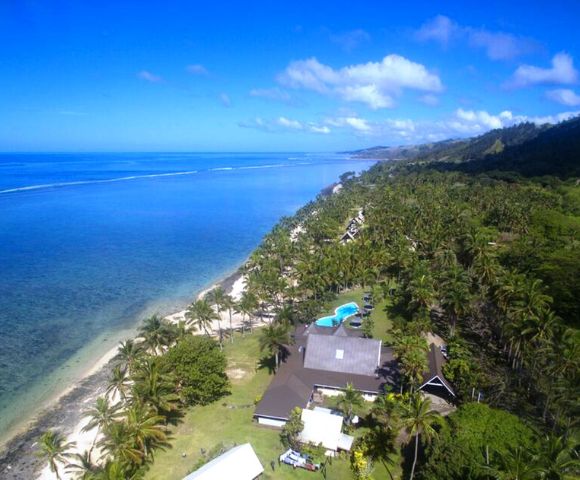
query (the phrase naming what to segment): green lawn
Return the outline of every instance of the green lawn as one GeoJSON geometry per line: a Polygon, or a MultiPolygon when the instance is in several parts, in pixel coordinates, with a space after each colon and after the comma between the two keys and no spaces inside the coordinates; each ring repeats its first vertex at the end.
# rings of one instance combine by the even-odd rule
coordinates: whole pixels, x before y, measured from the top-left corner
{"type": "MultiPolygon", "coordinates": [[[[388,298],[375,305],[375,307],[371,314],[371,317],[374,322],[373,337],[378,339],[382,339],[386,344],[390,344],[392,341],[392,337],[391,333],[392,323],[388,316],[386,311],[387,307],[391,305],[391,299],[387,297],[388,298]]],[[[321,316],[334,314],[334,310],[339,306],[351,302],[355,302],[362,308],[364,304],[362,298],[364,294],[365,290],[361,288],[358,288],[341,293],[336,300],[331,303],[327,312],[320,315],[321,316]]]]}
{"type": "MultiPolygon", "coordinates": [[[[163,480],[181,479],[191,471],[198,460],[202,457],[201,450],[209,451],[222,443],[226,446],[250,442],[265,468],[264,479],[305,479],[322,478],[321,474],[294,469],[285,465],[278,466],[277,458],[284,451],[279,441],[279,430],[260,427],[252,420],[255,398],[264,392],[271,379],[266,369],[256,370],[259,355],[258,342],[258,331],[256,334],[236,337],[234,345],[227,345],[225,350],[229,360],[228,371],[232,378],[232,391],[231,395],[211,405],[193,408],[188,411],[180,425],[173,430],[172,449],[156,454],[155,462],[145,478],[163,480]],[[276,470],[272,472],[270,465],[271,460],[275,460],[276,470]]],[[[352,479],[348,458],[334,460],[327,470],[327,478],[335,480],[352,479]]]]}

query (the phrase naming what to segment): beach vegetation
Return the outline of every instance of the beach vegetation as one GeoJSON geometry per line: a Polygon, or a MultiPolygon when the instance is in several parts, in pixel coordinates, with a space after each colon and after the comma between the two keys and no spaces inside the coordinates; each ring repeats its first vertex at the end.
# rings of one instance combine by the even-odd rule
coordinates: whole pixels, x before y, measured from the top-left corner
{"type": "Polygon", "coordinates": [[[56,478],[60,480],[59,468],[59,464],[65,464],[72,455],[71,451],[74,446],[73,442],[67,442],[65,437],[59,432],[55,430],[49,430],[42,434],[39,440],[39,448],[37,452],[38,456],[46,460],[51,471],[55,474],[56,478]]]}
{"type": "Polygon", "coordinates": [[[181,399],[185,405],[206,405],[228,394],[230,390],[230,384],[226,374],[227,360],[216,341],[210,338],[199,336],[189,336],[174,346],[162,357],[163,369],[168,372],[172,372],[173,378],[181,399]]]}

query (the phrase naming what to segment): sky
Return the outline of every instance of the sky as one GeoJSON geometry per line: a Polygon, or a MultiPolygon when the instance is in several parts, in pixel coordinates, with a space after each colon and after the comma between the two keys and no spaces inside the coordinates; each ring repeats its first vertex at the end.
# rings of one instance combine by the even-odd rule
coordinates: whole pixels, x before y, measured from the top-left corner
{"type": "Polygon", "coordinates": [[[580,0],[444,1],[266,1],[155,1],[1,0],[0,5],[0,151],[340,151],[374,146],[421,143],[480,134],[491,129],[531,120],[537,123],[561,121],[580,112],[580,0]]]}

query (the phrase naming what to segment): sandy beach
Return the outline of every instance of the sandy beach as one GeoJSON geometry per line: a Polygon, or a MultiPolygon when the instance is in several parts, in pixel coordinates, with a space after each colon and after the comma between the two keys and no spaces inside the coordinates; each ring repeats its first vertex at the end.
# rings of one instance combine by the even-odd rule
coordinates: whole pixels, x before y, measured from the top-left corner
{"type": "MultiPolygon", "coordinates": [[[[8,480],[29,480],[33,478],[44,480],[56,480],[56,475],[35,455],[38,437],[47,429],[57,429],[65,434],[68,442],[73,442],[77,445],[72,452],[82,453],[90,448],[98,435],[96,429],[84,433],[83,429],[88,420],[81,415],[97,398],[105,393],[107,381],[112,369],[112,362],[118,347],[116,345],[95,361],[87,361],[87,368],[79,375],[80,381],[70,385],[49,400],[38,413],[6,442],[0,452],[0,478],[8,480]]],[[[210,291],[220,285],[235,300],[239,300],[245,288],[245,279],[238,270],[221,281],[203,290],[197,295],[198,299],[203,297],[210,291]]],[[[221,320],[213,322],[212,329],[215,335],[220,329],[230,328],[229,312],[221,312],[221,320]]],[[[168,321],[177,322],[185,319],[185,310],[180,310],[165,317],[168,321]]],[[[232,313],[232,328],[240,328],[244,322],[240,314],[232,313]]],[[[60,475],[63,480],[75,478],[61,468],[60,475]]],[[[93,460],[98,460],[99,452],[95,449],[93,453],[93,460]]],[[[204,332],[193,332],[199,334],[204,332]]]]}

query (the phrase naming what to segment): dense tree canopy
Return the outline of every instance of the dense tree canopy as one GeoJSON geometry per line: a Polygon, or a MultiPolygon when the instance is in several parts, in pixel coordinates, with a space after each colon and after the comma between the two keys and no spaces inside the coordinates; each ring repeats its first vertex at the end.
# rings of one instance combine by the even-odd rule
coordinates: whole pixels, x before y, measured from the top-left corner
{"type": "Polygon", "coordinates": [[[227,361],[217,342],[213,339],[202,336],[189,336],[170,349],[163,358],[164,367],[173,373],[179,386],[179,392],[186,403],[190,405],[198,404],[205,405],[221,397],[229,392],[229,381],[225,372],[227,361]]]}

